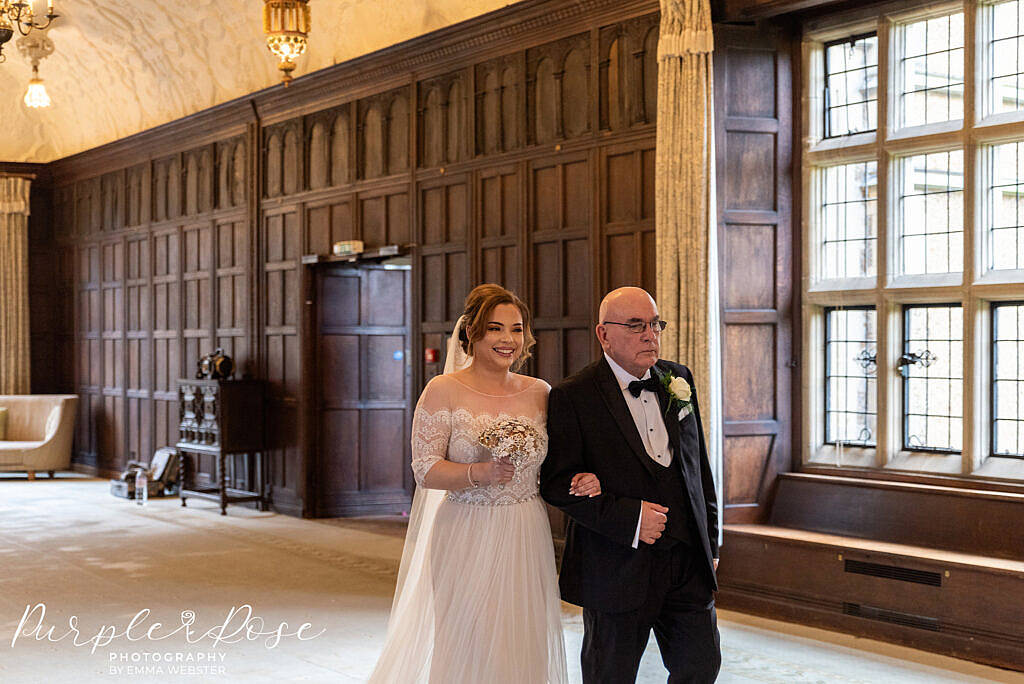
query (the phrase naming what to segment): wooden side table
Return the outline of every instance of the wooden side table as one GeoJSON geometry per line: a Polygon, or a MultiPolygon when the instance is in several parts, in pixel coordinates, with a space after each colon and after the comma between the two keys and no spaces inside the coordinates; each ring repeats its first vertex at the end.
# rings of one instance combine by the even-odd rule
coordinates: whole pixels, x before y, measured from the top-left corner
{"type": "Polygon", "coordinates": [[[221,515],[225,515],[228,503],[256,501],[261,512],[269,509],[269,494],[263,460],[264,440],[264,406],[265,384],[262,380],[230,380],[178,379],[179,412],[179,440],[175,445],[180,455],[180,495],[183,508],[189,496],[220,502],[221,515]],[[225,462],[227,455],[244,454],[249,459],[255,458],[254,470],[256,482],[249,491],[227,486],[225,462]],[[214,486],[201,487],[195,481],[196,469],[192,461],[202,454],[213,455],[217,465],[216,482],[214,486]]]}

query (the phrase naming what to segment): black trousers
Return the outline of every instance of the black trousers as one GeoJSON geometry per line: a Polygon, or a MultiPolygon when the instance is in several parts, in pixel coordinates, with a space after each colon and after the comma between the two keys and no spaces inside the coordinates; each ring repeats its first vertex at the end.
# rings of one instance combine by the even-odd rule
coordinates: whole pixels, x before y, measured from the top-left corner
{"type": "Polygon", "coordinates": [[[622,613],[608,613],[590,609],[583,609],[584,633],[581,660],[584,684],[623,684],[635,681],[641,658],[653,629],[660,648],[663,662],[669,673],[668,684],[706,684],[716,681],[721,665],[720,639],[712,591],[704,570],[699,565],[702,561],[683,543],[667,551],[651,549],[654,559],[647,599],[639,609],[622,613]]]}

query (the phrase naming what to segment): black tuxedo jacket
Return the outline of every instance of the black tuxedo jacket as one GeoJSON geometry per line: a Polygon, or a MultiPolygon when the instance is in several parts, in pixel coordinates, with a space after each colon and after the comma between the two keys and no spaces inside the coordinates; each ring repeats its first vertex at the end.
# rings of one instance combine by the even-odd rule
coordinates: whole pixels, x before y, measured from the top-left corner
{"type": "MultiPolygon", "coordinates": [[[[618,383],[604,356],[550,390],[548,409],[549,452],[541,468],[541,494],[546,502],[564,511],[569,517],[560,574],[561,599],[586,608],[610,612],[623,612],[639,608],[646,598],[655,551],[641,540],[636,550],[632,546],[643,500],[658,503],[657,466],[648,455],[618,383]],[[570,479],[579,472],[593,472],[600,480],[602,494],[594,498],[569,495],[570,479]]],[[[680,421],[673,415],[664,419],[674,453],[673,467],[681,467],[695,528],[691,531],[699,563],[706,567],[710,585],[717,590],[713,561],[718,555],[717,501],[691,373],[685,366],[659,359],[651,373],[659,376],[667,371],[686,380],[691,386],[692,411],[680,421]]],[[[662,389],[662,406],[666,397],[662,389]]]]}

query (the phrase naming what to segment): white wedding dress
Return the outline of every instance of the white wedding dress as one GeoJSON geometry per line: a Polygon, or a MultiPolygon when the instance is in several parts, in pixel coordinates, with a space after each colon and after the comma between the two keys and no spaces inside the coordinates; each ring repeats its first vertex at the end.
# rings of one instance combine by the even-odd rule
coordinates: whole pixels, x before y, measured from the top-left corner
{"type": "Polygon", "coordinates": [[[548,384],[535,379],[523,391],[507,396],[483,395],[447,373],[429,381],[413,413],[412,467],[419,486],[413,506],[384,650],[369,681],[373,683],[406,684],[421,682],[452,684],[560,684],[568,681],[552,538],[546,510],[538,490],[538,473],[547,450],[546,419],[548,384]],[[447,491],[421,488],[424,475],[441,459],[462,463],[489,461],[491,453],[477,441],[481,432],[498,418],[517,418],[533,425],[542,436],[537,455],[523,463],[512,481],[504,485],[469,487],[447,491]]]}

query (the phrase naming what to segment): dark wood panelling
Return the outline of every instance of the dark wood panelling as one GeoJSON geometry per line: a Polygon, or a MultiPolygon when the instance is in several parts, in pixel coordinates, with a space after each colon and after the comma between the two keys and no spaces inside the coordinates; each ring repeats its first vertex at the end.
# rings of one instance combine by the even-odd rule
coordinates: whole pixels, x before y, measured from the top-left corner
{"type": "MultiPolygon", "coordinates": [[[[653,188],[656,2],[595,2],[585,8],[532,0],[495,14],[424,70],[421,50],[412,61],[379,61],[379,69],[337,81],[325,70],[328,86],[308,90],[299,79],[287,104],[271,91],[200,115],[208,127],[189,120],[55,164],[54,240],[71,256],[65,278],[74,323],[58,326],[73,339],[65,387],[84,395],[75,459],[77,466],[112,474],[130,457],[148,458],[155,448],[175,442],[177,378],[192,375],[197,356],[219,345],[235,358],[237,369],[268,380],[268,458],[273,506],[283,512],[311,515],[339,512],[332,491],[379,491],[394,511],[406,504],[410,485],[404,432],[392,434],[394,444],[375,446],[363,437],[390,434],[439,365],[421,362],[424,347],[443,349],[469,289],[478,282],[500,281],[533,304],[540,346],[527,370],[554,383],[595,358],[594,308],[604,289],[629,282],[654,289],[653,188]],[[389,244],[411,245],[408,361],[411,386],[402,400],[385,395],[392,384],[369,387],[361,400],[396,404],[373,415],[344,407],[329,424],[308,425],[311,388],[322,380],[301,363],[315,333],[304,324],[316,295],[300,256],[329,253],[333,242],[362,239],[368,249],[389,244]],[[325,444],[355,445],[367,461],[359,465],[323,457],[325,444]],[[599,62],[618,77],[599,79],[599,62]],[[321,477],[334,484],[320,492],[321,477]],[[524,35],[520,21],[534,22],[524,35]]],[[[366,362],[373,363],[378,342],[387,361],[396,341],[361,341],[366,362]]],[[[323,341],[323,358],[344,358],[346,340],[323,341]]],[[[328,365],[323,388],[338,388],[347,371],[328,365]]],[[[213,463],[199,462],[200,478],[212,476],[213,463]]],[[[246,487],[252,473],[229,472],[246,487]]]]}
{"type": "Polygon", "coordinates": [[[1024,561],[1024,528],[1016,522],[1024,519],[1024,497],[1019,494],[988,492],[893,482],[886,483],[854,478],[792,473],[780,476],[778,495],[772,510],[771,523],[779,526],[909,545],[1024,561]]]}
{"type": "Polygon", "coordinates": [[[715,80],[720,264],[723,335],[724,507],[726,522],[765,521],[777,474],[790,469],[792,444],[793,274],[793,236],[791,194],[791,122],[789,41],[778,29],[767,27],[715,26],[715,80]]]}
{"type": "MultiPolygon", "coordinates": [[[[1024,670],[1024,596],[1019,589],[1024,577],[1024,563],[994,559],[962,551],[946,552],[903,544],[868,541],[848,536],[807,532],[769,525],[735,525],[726,528],[718,577],[720,589],[715,602],[722,607],[894,643],[1017,670],[1024,670]]],[[[949,498],[937,505],[941,518],[950,517],[949,498]]],[[[982,512],[959,505],[957,513],[982,512]]],[[[817,517],[824,509],[817,507],[812,517],[817,517]]]]}
{"type": "Polygon", "coordinates": [[[586,365],[592,358],[592,325],[595,313],[592,248],[593,188],[591,157],[588,153],[535,159],[528,166],[528,232],[527,243],[529,271],[528,291],[533,305],[535,332],[538,342],[534,357],[534,367],[538,376],[553,384],[586,365]]]}
{"type": "Polygon", "coordinates": [[[654,177],[655,149],[649,140],[639,144],[604,149],[602,154],[600,222],[604,260],[603,269],[605,290],[629,285],[642,287],[650,292],[656,292],[656,247],[654,221],[654,177]]]}

